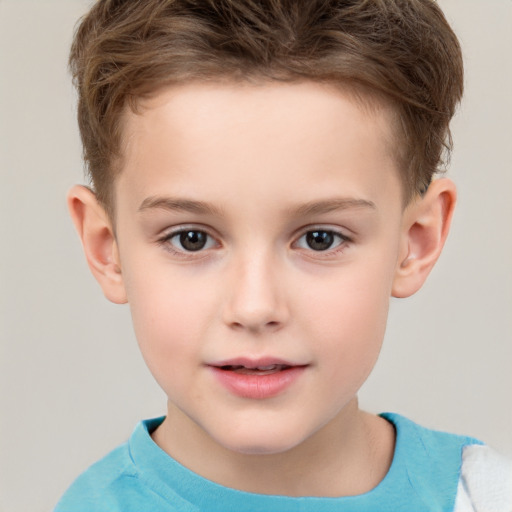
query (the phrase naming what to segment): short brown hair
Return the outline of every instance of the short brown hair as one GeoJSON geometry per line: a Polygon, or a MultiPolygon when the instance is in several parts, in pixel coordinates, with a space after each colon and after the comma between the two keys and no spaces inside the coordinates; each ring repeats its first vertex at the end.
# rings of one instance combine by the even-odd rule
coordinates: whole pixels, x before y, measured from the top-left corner
{"type": "Polygon", "coordinates": [[[443,161],[443,150],[451,150],[449,122],[462,95],[463,85],[463,65],[458,41],[437,4],[432,0],[99,0],[81,21],[76,32],[70,55],[70,67],[78,93],[78,119],[84,150],[84,158],[98,199],[112,215],[112,184],[119,169],[123,111],[129,105],[135,112],[138,100],[165,86],[189,81],[218,79],[247,80],[257,79],[287,81],[311,80],[358,87],[390,101],[398,116],[399,141],[397,150],[406,199],[424,191],[443,161]]]}

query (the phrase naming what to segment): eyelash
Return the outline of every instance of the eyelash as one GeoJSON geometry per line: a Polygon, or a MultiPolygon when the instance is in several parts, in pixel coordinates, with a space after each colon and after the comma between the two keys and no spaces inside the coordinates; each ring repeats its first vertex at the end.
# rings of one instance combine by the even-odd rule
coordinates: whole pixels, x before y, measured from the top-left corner
{"type": "MultiPolygon", "coordinates": [[[[190,226],[192,227],[181,227],[172,231],[167,233],[158,240],[159,245],[163,246],[167,251],[174,255],[182,258],[195,259],[206,257],[205,251],[219,244],[218,243],[210,244],[216,239],[205,230],[190,226]],[[171,241],[176,237],[180,237],[187,233],[200,233],[207,237],[205,245],[197,250],[178,249],[174,247],[171,241]]],[[[299,248],[305,251],[313,254],[317,257],[322,257],[326,258],[331,257],[345,250],[347,245],[352,242],[351,238],[336,230],[323,227],[311,227],[305,231],[293,242],[292,247],[296,247],[300,240],[304,239],[310,234],[319,233],[336,238],[339,240],[335,248],[329,247],[323,250],[315,250],[310,247],[305,247],[299,248]]]]}
{"type": "Polygon", "coordinates": [[[352,239],[344,234],[337,230],[324,227],[310,227],[294,242],[293,246],[297,246],[300,240],[305,239],[310,234],[317,233],[321,233],[338,239],[338,243],[333,247],[331,246],[323,250],[315,250],[310,247],[304,247],[303,250],[308,252],[316,258],[327,258],[335,256],[345,250],[348,244],[352,242],[352,239]]]}
{"type": "MultiPolygon", "coordinates": [[[[176,256],[187,259],[196,259],[205,257],[206,255],[201,253],[205,252],[205,247],[201,247],[197,251],[182,249],[176,249],[173,245],[171,241],[175,238],[188,233],[199,233],[206,235],[207,239],[204,245],[208,245],[208,243],[216,239],[205,230],[190,226],[192,227],[182,227],[167,233],[158,240],[159,245],[163,246],[165,250],[176,256]]],[[[210,249],[211,247],[206,247],[206,249],[210,249]]]]}

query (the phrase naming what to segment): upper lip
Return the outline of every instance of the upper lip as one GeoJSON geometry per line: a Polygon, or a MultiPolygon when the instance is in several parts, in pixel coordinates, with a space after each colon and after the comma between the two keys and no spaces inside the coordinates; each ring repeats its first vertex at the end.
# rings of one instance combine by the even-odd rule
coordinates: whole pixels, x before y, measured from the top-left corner
{"type": "Polygon", "coordinates": [[[291,367],[300,366],[306,366],[306,364],[298,364],[294,362],[288,361],[281,358],[269,357],[254,358],[246,357],[237,357],[230,359],[222,360],[208,363],[208,366],[220,368],[223,367],[244,367],[250,369],[260,369],[275,366],[291,367]]]}

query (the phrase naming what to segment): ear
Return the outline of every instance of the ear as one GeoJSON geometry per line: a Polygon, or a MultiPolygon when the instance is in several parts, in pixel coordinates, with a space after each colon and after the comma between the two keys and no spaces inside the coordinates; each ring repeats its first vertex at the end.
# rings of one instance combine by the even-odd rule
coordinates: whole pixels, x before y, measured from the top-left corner
{"type": "Polygon", "coordinates": [[[107,299],[119,305],[127,302],[120,264],[118,249],[112,224],[105,210],[98,202],[94,193],[86,187],[77,185],[69,191],[67,199],[70,214],[81,241],[88,264],[94,276],[100,285],[107,299]]]}
{"type": "Polygon", "coordinates": [[[433,181],[424,196],[418,200],[411,203],[405,210],[400,254],[393,284],[392,295],[401,298],[410,296],[420,289],[436,262],[441,252],[447,237],[456,201],[456,188],[451,180],[444,178],[433,181]]]}

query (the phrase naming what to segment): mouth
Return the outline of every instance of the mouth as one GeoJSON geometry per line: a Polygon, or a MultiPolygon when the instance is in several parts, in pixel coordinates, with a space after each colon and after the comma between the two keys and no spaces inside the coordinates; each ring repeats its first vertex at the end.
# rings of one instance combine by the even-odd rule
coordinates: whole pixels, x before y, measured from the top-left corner
{"type": "Polygon", "coordinates": [[[305,364],[297,364],[272,358],[253,360],[243,358],[210,364],[208,365],[216,378],[229,392],[246,399],[264,399],[274,397],[284,392],[298,380],[300,379],[309,365],[305,364]]]}
{"type": "Polygon", "coordinates": [[[292,365],[282,364],[271,364],[269,365],[263,365],[254,367],[242,365],[223,365],[217,368],[223,371],[232,372],[239,374],[246,375],[269,375],[289,369],[293,367],[292,365]]]}

